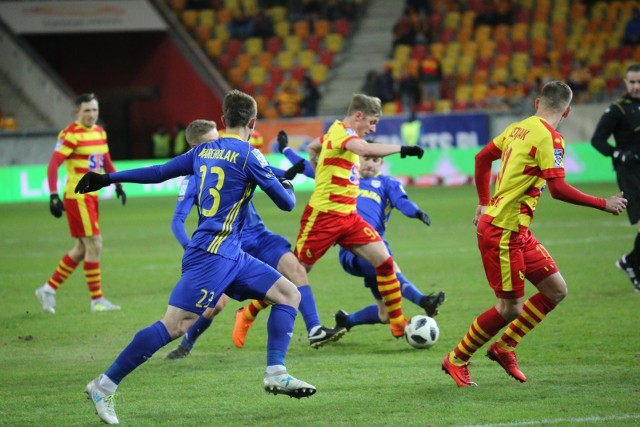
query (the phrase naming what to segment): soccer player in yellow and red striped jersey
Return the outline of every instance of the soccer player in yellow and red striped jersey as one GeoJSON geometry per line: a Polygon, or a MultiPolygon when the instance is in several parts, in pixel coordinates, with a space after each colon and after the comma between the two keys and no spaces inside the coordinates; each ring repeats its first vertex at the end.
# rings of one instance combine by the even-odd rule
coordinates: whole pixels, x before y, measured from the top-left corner
{"type": "Polygon", "coordinates": [[[473,221],[477,228],[478,245],[487,279],[497,298],[496,305],[478,316],[456,348],[444,357],[442,368],[460,387],[475,386],[469,374],[467,365],[475,352],[507,326],[501,337],[489,346],[486,357],[496,362],[511,376],[522,383],[527,378],[519,369],[514,349],[524,336],[541,322],[567,294],[567,286],[554,260],[541,243],[534,237],[529,228],[542,191],[547,186],[552,197],[565,202],[595,208],[617,215],[625,209],[627,202],[621,194],[604,199],[585,194],[566,183],[564,165],[564,138],[556,130],[561,121],[569,115],[572,91],[564,82],[552,81],[544,86],[535,104],[535,115],[507,127],[502,133],[487,144],[475,157],[475,176],[479,203],[473,221]],[[495,186],[494,196],[490,198],[490,179],[492,162],[500,158],[501,164],[495,186]],[[525,278],[539,290],[528,299],[524,298],[525,278]]]}
{"type": "MultiPolygon", "coordinates": [[[[400,152],[402,157],[411,156],[423,157],[423,148],[373,143],[369,143],[363,139],[374,131],[381,115],[381,101],[377,98],[356,93],[353,97],[344,120],[336,120],[322,137],[314,140],[308,147],[309,157],[315,169],[315,187],[302,216],[295,252],[302,265],[309,271],[331,246],[336,243],[375,266],[378,288],[388,313],[393,336],[402,337],[407,320],[402,312],[400,285],[396,276],[392,257],[378,233],[356,212],[356,200],[359,188],[359,156],[374,156],[381,157],[400,152]]],[[[311,289],[307,287],[303,301],[313,301],[311,289]]]]}
{"type": "MultiPolygon", "coordinates": [[[[47,174],[50,193],[50,212],[58,219],[66,211],[71,236],[76,239],[74,246],[59,262],[57,267],[46,283],[36,290],[36,295],[42,305],[44,313],[55,313],[55,293],[61,285],[83,260],[83,268],[91,299],[91,312],[119,310],[121,308],[108,300],[102,295],[100,256],[102,248],[102,239],[99,224],[98,193],[82,194],[74,193],[75,186],[83,175],[90,171],[116,172],[109,153],[106,132],[102,127],[96,124],[99,114],[99,105],[95,94],[81,94],[76,100],[76,112],[77,120],[61,131],[47,170],[47,174]],[[58,192],[58,169],[62,163],[66,163],[67,179],[64,191],[64,203],[60,199],[58,192]]],[[[116,184],[116,193],[125,205],[126,195],[120,184],[116,184]]]]}

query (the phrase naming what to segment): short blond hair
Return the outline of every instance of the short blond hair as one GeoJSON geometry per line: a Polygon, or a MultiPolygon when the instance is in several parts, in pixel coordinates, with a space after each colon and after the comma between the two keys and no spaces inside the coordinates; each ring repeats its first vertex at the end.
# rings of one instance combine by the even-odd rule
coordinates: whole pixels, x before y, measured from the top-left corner
{"type": "Polygon", "coordinates": [[[366,95],[362,94],[354,94],[351,102],[347,112],[347,116],[350,116],[354,114],[358,111],[360,111],[366,116],[382,116],[382,110],[381,101],[379,98],[366,95]]]}
{"type": "Polygon", "coordinates": [[[185,135],[187,142],[191,145],[195,145],[208,141],[203,140],[203,136],[207,134],[218,127],[214,121],[199,119],[191,122],[187,127],[185,131],[185,135]]]}

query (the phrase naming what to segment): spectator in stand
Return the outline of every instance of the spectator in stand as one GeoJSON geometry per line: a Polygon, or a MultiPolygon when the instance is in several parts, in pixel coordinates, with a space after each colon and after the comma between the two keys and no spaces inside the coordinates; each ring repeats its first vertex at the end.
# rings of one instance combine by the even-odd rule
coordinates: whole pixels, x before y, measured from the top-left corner
{"type": "Polygon", "coordinates": [[[380,77],[379,73],[375,70],[371,70],[367,72],[365,77],[365,81],[361,88],[362,93],[369,96],[381,98],[379,91],[379,81],[380,77]]]}
{"type": "Polygon", "coordinates": [[[412,111],[420,102],[420,84],[416,75],[410,72],[405,69],[399,81],[399,91],[398,89],[403,111],[412,111]]]}
{"type": "Polygon", "coordinates": [[[402,16],[397,20],[393,27],[393,48],[399,45],[414,45],[418,29],[417,26],[418,19],[414,9],[409,6],[405,6],[402,16]]]}
{"type": "Polygon", "coordinates": [[[592,79],[591,72],[584,61],[576,61],[572,70],[568,77],[567,83],[574,93],[574,103],[578,104],[586,102],[590,99],[589,84],[592,79]]]}
{"type": "Polygon", "coordinates": [[[229,31],[232,38],[245,38],[253,36],[253,17],[245,12],[244,8],[240,7],[235,13],[229,25],[229,31]]]}
{"type": "Polygon", "coordinates": [[[395,100],[395,81],[392,72],[392,67],[390,64],[386,64],[383,72],[378,80],[378,91],[380,100],[384,103],[391,102],[395,100]]]}
{"type": "Polygon", "coordinates": [[[627,22],[625,26],[623,38],[622,43],[626,45],[634,46],[640,44],[640,8],[634,7],[632,12],[632,16],[627,22]]]}
{"type": "Polygon", "coordinates": [[[434,101],[440,99],[441,95],[441,91],[440,89],[442,77],[442,72],[440,62],[429,52],[421,62],[420,67],[420,73],[423,89],[422,100],[434,101]]]}
{"type": "Polygon", "coordinates": [[[273,24],[271,19],[261,8],[254,17],[253,22],[253,36],[258,37],[265,39],[270,37],[274,35],[274,31],[273,24]]]}
{"type": "Polygon", "coordinates": [[[290,118],[300,116],[300,103],[301,99],[296,87],[293,83],[287,81],[284,82],[281,90],[277,97],[277,110],[281,117],[290,118]]]}
{"type": "Polygon", "coordinates": [[[322,96],[319,91],[316,85],[313,81],[309,75],[305,75],[302,84],[301,114],[304,117],[313,117],[317,116],[317,112],[318,104],[322,96]]]}

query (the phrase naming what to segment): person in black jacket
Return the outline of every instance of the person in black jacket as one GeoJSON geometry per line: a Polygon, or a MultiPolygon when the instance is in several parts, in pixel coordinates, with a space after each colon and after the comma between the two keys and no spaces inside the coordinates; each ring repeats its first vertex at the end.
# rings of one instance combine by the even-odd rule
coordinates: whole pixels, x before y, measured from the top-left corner
{"type": "Polygon", "coordinates": [[[591,143],[603,155],[611,157],[616,174],[619,187],[624,192],[624,197],[628,199],[627,213],[631,224],[637,226],[637,232],[633,248],[630,253],[624,255],[616,262],[616,266],[627,274],[636,292],[640,292],[640,62],[628,66],[624,79],[627,93],[607,108],[597,124],[591,143]],[[609,143],[608,138],[613,135],[615,142],[614,147],[609,143]]]}

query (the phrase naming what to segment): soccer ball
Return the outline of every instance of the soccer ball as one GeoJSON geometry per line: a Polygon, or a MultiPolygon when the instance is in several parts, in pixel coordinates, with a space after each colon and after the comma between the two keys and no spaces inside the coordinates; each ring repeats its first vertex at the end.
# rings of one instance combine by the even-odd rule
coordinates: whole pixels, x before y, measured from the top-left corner
{"type": "Polygon", "coordinates": [[[410,319],[406,326],[404,335],[408,343],[413,347],[419,349],[425,349],[430,348],[438,342],[439,334],[439,327],[434,319],[425,315],[416,315],[410,319]]]}

